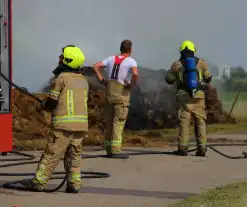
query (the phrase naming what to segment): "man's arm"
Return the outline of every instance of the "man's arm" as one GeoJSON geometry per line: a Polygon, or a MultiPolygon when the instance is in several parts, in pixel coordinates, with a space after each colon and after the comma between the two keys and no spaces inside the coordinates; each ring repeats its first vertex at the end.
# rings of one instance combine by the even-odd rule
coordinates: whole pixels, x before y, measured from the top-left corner
{"type": "Polygon", "coordinates": [[[132,76],[130,84],[132,87],[136,85],[137,84],[138,76],[139,75],[138,72],[137,66],[132,66],[134,67],[131,67],[132,72],[132,76]]]}
{"type": "Polygon", "coordinates": [[[126,81],[125,82],[125,87],[130,88],[136,86],[138,78],[138,74],[139,76],[138,72],[137,63],[134,59],[130,59],[130,65],[129,65],[131,72],[131,78],[130,83],[126,81]]]}
{"type": "Polygon", "coordinates": [[[95,73],[97,78],[100,82],[101,83],[104,85],[108,84],[107,83],[106,79],[105,81],[104,78],[101,73],[100,70],[105,68],[106,67],[108,63],[108,59],[106,59],[104,60],[99,62],[93,65],[92,67],[95,73]]]}
{"type": "Polygon", "coordinates": [[[211,74],[205,61],[203,60],[201,60],[201,64],[203,75],[203,79],[205,83],[210,83],[212,79],[212,74],[211,74]]]}
{"type": "Polygon", "coordinates": [[[57,106],[57,105],[62,88],[61,85],[61,78],[59,77],[54,79],[53,78],[50,89],[48,96],[45,100],[43,100],[42,104],[42,108],[50,111],[54,110],[57,106]]]}
{"type": "Polygon", "coordinates": [[[176,74],[178,70],[181,65],[182,64],[177,63],[179,62],[174,62],[171,67],[170,70],[169,69],[165,78],[166,83],[170,85],[172,85],[176,80],[176,74]]]}
{"type": "Polygon", "coordinates": [[[100,82],[103,80],[103,77],[100,71],[102,69],[106,67],[103,61],[101,61],[93,65],[93,67],[92,67],[96,75],[96,76],[100,82]]]}

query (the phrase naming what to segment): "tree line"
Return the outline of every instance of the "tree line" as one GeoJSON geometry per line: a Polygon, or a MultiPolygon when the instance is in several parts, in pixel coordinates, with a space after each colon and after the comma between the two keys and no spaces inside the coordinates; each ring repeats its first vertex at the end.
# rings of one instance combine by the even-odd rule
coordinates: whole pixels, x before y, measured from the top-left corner
{"type": "Polygon", "coordinates": [[[230,78],[226,77],[223,77],[223,86],[225,91],[230,92],[247,91],[247,73],[243,67],[240,66],[238,67],[231,68],[231,71],[230,78]]]}

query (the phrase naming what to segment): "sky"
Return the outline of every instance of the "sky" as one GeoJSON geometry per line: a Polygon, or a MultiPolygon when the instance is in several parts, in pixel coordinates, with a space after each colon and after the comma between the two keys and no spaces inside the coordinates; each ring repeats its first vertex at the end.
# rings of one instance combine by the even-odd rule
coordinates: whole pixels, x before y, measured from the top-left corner
{"type": "Polygon", "coordinates": [[[79,46],[86,56],[86,65],[91,65],[111,55],[118,54],[120,44],[123,39],[130,39],[133,43],[133,51],[132,55],[136,60],[139,66],[154,68],[168,68],[179,56],[178,49],[182,41],[188,39],[193,41],[197,49],[197,56],[218,65],[226,64],[233,65],[241,65],[247,69],[246,49],[247,45],[247,28],[246,24],[247,14],[246,10],[247,6],[247,0],[151,0],[37,0],[13,0],[13,78],[16,83],[27,88],[32,92],[39,91],[52,75],[52,70],[56,67],[62,47],[71,44],[79,46]]]}

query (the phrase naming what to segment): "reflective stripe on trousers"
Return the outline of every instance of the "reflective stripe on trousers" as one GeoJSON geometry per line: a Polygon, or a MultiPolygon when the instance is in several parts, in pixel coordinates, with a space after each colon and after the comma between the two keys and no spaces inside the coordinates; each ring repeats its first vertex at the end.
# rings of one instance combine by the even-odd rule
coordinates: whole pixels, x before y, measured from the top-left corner
{"type": "Polygon", "coordinates": [[[114,140],[110,141],[105,140],[104,142],[104,146],[109,147],[109,146],[113,146],[117,147],[122,145],[122,141],[121,140],[119,141],[114,140]]]}
{"type": "Polygon", "coordinates": [[[120,130],[118,134],[118,140],[114,139],[110,141],[106,140],[104,142],[104,146],[107,147],[113,146],[114,147],[118,147],[122,145],[122,131],[124,127],[125,126],[120,126],[120,130]]]}
{"type": "MultiPolygon", "coordinates": [[[[188,147],[189,145],[189,143],[187,143],[179,142],[179,145],[183,147],[188,147]]],[[[199,143],[196,145],[203,147],[204,147],[208,144],[204,143],[199,143]]]]}
{"type": "Polygon", "coordinates": [[[76,173],[72,172],[69,174],[68,181],[72,183],[79,182],[81,181],[81,173],[76,173]]]}
{"type": "Polygon", "coordinates": [[[45,185],[48,180],[48,177],[46,176],[44,176],[44,172],[46,167],[44,163],[41,163],[38,167],[38,169],[36,173],[35,179],[33,181],[36,183],[40,183],[44,185],[45,185]]]}

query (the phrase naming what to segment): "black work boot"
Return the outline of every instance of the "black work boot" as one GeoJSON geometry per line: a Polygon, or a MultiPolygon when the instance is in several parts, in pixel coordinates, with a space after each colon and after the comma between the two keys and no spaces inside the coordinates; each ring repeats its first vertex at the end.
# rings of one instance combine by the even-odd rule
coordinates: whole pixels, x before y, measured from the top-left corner
{"type": "Polygon", "coordinates": [[[180,156],[187,156],[188,155],[188,151],[186,150],[182,150],[178,149],[177,151],[173,151],[173,155],[180,156]]]}
{"type": "Polygon", "coordinates": [[[108,159],[109,158],[116,159],[129,159],[129,155],[124,153],[118,153],[114,154],[107,154],[108,159]]]}
{"type": "Polygon", "coordinates": [[[35,183],[30,179],[25,179],[27,180],[23,180],[19,183],[21,184],[27,188],[33,191],[40,192],[44,191],[43,190],[43,188],[37,184],[35,183]]]}
{"type": "Polygon", "coordinates": [[[79,189],[77,189],[73,186],[71,185],[67,185],[65,192],[66,193],[78,194],[79,193],[79,189]]]}
{"type": "Polygon", "coordinates": [[[207,148],[205,147],[203,147],[199,146],[196,153],[196,156],[203,157],[207,156],[206,155],[207,148]]]}
{"type": "Polygon", "coordinates": [[[203,157],[207,156],[206,155],[206,150],[205,149],[201,150],[203,149],[198,149],[196,153],[196,156],[203,157]]]}

